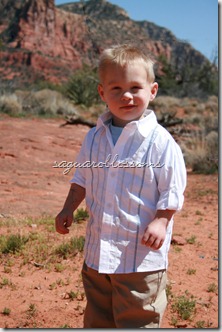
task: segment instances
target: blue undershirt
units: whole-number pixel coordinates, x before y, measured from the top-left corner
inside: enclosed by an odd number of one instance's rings
[[[121,127],[113,126],[111,122],[110,126],[109,126],[112,137],[113,143],[115,145],[118,139],[122,132],[123,128],[124,127]]]

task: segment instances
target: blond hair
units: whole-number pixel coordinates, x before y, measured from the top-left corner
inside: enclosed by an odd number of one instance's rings
[[[121,45],[115,45],[111,47],[104,50],[101,55],[98,68],[98,72],[100,80],[102,81],[103,75],[107,67],[112,64],[122,67],[122,68],[128,64],[137,63],[141,63],[145,68],[147,72],[147,77],[150,82],[154,82],[155,78],[154,69],[154,63],[151,58],[146,55],[141,49],[135,46],[127,44]]]

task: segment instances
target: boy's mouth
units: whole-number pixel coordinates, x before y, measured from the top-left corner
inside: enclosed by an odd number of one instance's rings
[[[122,109],[130,110],[136,107],[136,105],[132,104],[134,105],[124,105],[119,108]]]

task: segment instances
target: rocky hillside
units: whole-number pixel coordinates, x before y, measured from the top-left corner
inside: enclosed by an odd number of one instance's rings
[[[157,65],[157,76],[160,77],[166,74],[166,67],[173,72],[174,80],[178,82],[188,80],[183,76],[189,66],[189,75],[195,78],[197,72],[201,67],[209,66],[209,61],[189,44],[179,40],[168,30],[146,21],[137,22],[129,18],[125,10],[104,0],[92,0],[65,4],[56,7],[53,0],[1,0],[0,5],[0,79],[2,83],[10,82],[15,86],[23,86],[43,80],[59,83],[66,81],[72,73],[84,63],[94,67],[102,50],[106,47],[114,43],[132,42],[142,44],[145,49],[153,55]]]
[[[157,59],[160,55],[165,56],[167,60],[172,61],[175,65],[177,60],[182,68],[185,61],[194,66],[201,65],[206,59],[201,53],[192,48],[190,44],[177,40],[175,36],[168,30],[158,26],[153,23],[146,21],[142,21],[140,22],[131,20],[126,11],[119,7],[111,4],[104,0],[92,0],[87,2],[82,1],[77,3],[68,3],[57,7],[73,13],[77,13],[86,17],[86,21],[92,44],[99,46],[113,44],[114,41],[119,43],[126,42],[131,42],[136,43],[141,46],[141,44]]]

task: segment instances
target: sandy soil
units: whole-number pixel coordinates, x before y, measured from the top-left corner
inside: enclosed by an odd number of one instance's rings
[[[1,117],[0,122],[1,139],[0,144],[0,161],[1,165],[0,180],[1,185],[0,206],[0,234],[8,234],[33,232],[33,228],[39,232],[46,231],[40,226],[35,224],[23,226],[22,220],[28,217],[37,218],[43,215],[55,216],[60,210],[68,191],[72,170],[68,175],[63,174],[64,168],[54,168],[53,165],[62,161],[74,161],[88,128],[80,125],[60,127],[64,120],[28,119],[20,119]],[[161,328],[218,328],[218,182],[217,175],[196,175],[188,172],[188,184],[185,196],[185,202],[183,210],[176,215],[173,238],[169,256],[168,287],[169,304]],[[83,259],[81,252],[72,259],[67,259],[62,262],[65,268],[62,272],[46,269],[42,266],[29,261],[25,264],[21,256],[0,256],[1,261],[0,270],[0,328],[60,328],[64,327],[81,328],[82,324],[85,305],[85,300],[80,273]],[[181,295],[195,302],[195,311],[189,319],[182,319],[175,308],[175,304]],[[73,226],[69,235],[65,237],[54,232],[48,233],[49,241],[56,243],[64,243],[73,236],[84,235],[85,227],[85,222]],[[13,226],[7,227],[7,219],[16,221]],[[77,296],[73,300],[70,296],[71,291],[77,292]],[[10,315],[4,312],[5,307],[10,309]],[[14,262],[9,268],[9,260]],[[5,280],[10,280],[6,286]]]

